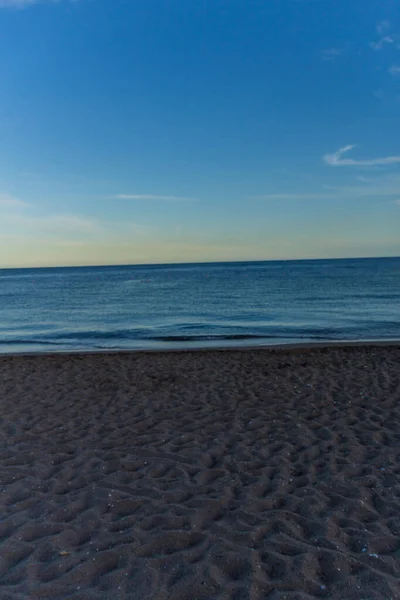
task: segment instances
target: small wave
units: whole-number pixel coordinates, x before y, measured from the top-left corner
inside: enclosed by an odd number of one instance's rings
[[[269,342],[282,340],[321,341],[368,339],[379,337],[383,339],[396,337],[400,335],[399,323],[387,321],[382,323],[368,323],[357,326],[331,328],[323,327],[273,326],[267,325],[256,328],[214,325],[209,323],[202,323],[192,324],[186,323],[153,327],[143,327],[109,330],[84,330],[48,332],[34,332],[12,337],[9,332],[7,337],[0,338],[0,347],[4,348],[14,346],[27,348],[32,347],[97,348],[126,348],[160,344],[175,345],[179,343],[238,342],[264,341]]]
[[[156,341],[169,342],[214,341],[229,341],[242,340],[246,341],[251,340],[261,340],[286,339],[289,337],[293,338],[323,340],[335,338],[332,336],[314,335],[310,334],[306,335],[297,335],[293,333],[290,334],[277,334],[273,335],[255,334],[233,334],[229,335],[223,334],[197,335],[176,335],[152,337],[152,339]]]
[[[271,339],[276,336],[271,336],[259,334],[260,335],[254,334],[220,334],[198,335],[194,334],[192,335],[180,335],[158,336],[154,336],[150,339],[157,341],[170,342],[193,341],[232,340],[239,340],[262,339]]]
[[[45,340],[33,338],[28,339],[24,339],[14,338],[16,339],[0,340],[0,346],[30,346],[40,345],[49,346],[65,346],[65,343],[54,340]]]
[[[75,335],[58,337],[51,339],[45,339],[38,337],[24,338],[17,338],[5,340],[0,340],[0,347],[5,346],[19,346],[76,347],[89,346],[97,348],[103,348],[111,345],[118,346],[118,340],[122,346],[126,348],[126,342],[130,341],[138,343],[143,342],[158,342],[169,343],[190,342],[231,341],[272,340],[276,340],[292,338],[293,339],[324,340],[335,339],[337,336],[315,335],[310,334],[300,335],[294,333],[288,334],[276,334],[272,335],[256,334],[218,334],[168,335],[131,336],[128,338],[115,333],[109,335],[92,331],[90,335],[79,336]]]

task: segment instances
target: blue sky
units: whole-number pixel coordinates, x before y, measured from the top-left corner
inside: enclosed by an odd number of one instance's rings
[[[400,255],[400,3],[389,0],[164,0],[0,0],[0,267],[297,258]]]

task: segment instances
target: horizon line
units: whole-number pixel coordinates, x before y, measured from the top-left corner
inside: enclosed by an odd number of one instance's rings
[[[117,263],[98,265],[99,264],[76,265],[51,265],[53,266],[0,267],[0,271],[13,270],[27,270],[50,269],[80,269],[95,268],[132,267],[152,267],[159,266],[163,267],[189,265],[207,265],[230,264],[246,264],[276,262],[300,262],[323,261],[356,260],[371,260],[400,259],[400,255],[390,255],[386,256],[368,256],[356,257],[352,256],[346,257],[293,258],[289,259],[269,259],[214,261],[198,261],[178,262],[156,263]]]

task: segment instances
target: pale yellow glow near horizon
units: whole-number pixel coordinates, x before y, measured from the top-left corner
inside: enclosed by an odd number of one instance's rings
[[[396,256],[396,240],[378,240],[374,243],[362,244],[341,239],[312,238],[307,236],[289,239],[275,238],[252,244],[239,240],[235,243],[219,242],[208,243],[180,241],[168,241],[106,242],[92,242],[60,240],[23,240],[19,238],[2,236],[0,240],[0,268],[19,268],[40,267],[139,264],[234,261],[307,259],[318,258],[338,258],[376,256]]]

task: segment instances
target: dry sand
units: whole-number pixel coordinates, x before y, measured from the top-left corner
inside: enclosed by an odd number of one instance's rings
[[[360,347],[314,349],[64,355],[0,358],[0,599],[211,600],[400,599],[400,347]]]

